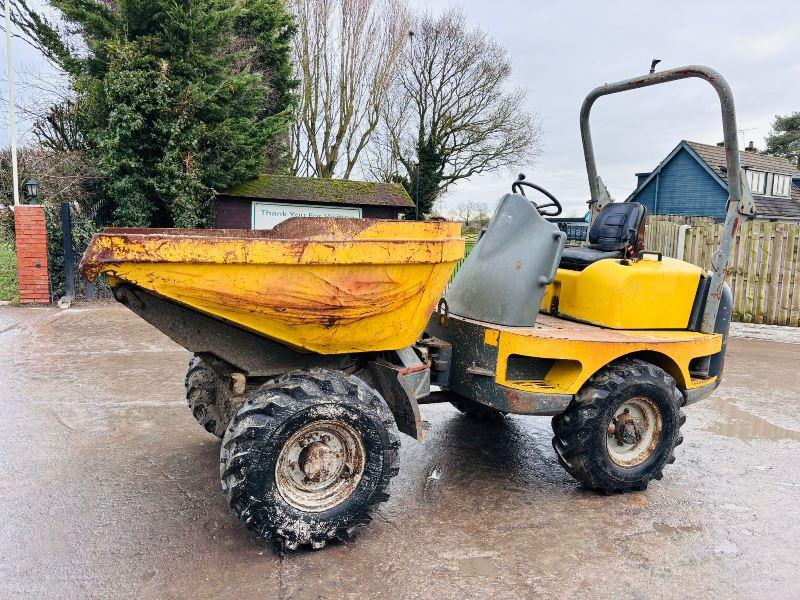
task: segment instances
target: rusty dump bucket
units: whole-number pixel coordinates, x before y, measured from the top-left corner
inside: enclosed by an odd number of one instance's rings
[[[106,229],[93,238],[81,262],[81,272],[91,281],[100,273],[106,274],[111,287],[129,283],[198,311],[219,318],[295,348],[326,354],[400,349],[413,343],[421,334],[458,261],[463,257],[464,246],[459,223],[441,222],[385,221],[362,219],[295,218],[263,231],[235,230]]]

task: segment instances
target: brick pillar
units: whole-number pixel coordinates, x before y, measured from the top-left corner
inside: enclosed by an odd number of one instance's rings
[[[39,303],[46,304],[50,302],[47,254],[47,237],[45,223],[44,208],[40,205],[17,205],[15,209],[15,227],[17,254],[19,290],[20,304]]]

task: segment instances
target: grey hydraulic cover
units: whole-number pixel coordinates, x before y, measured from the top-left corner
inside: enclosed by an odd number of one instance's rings
[[[449,311],[455,315],[500,325],[513,326],[531,326],[534,322],[547,286],[553,281],[567,237],[555,224],[548,222],[524,196],[511,193],[502,198],[484,234],[467,257],[447,291],[446,296]]]

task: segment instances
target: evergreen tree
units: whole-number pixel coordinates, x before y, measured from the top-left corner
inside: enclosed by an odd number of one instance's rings
[[[253,72],[259,73],[268,86],[261,118],[270,118],[281,133],[273,138],[267,149],[267,163],[274,170],[278,169],[287,171],[291,168],[289,153],[289,131],[297,102],[296,90],[300,83],[294,76],[294,68],[292,64],[292,39],[296,30],[295,18],[287,9],[284,0],[249,0],[241,4],[235,18],[235,30],[237,38],[251,49],[246,66]]]
[[[96,163],[105,181],[104,190],[114,206],[115,220],[119,225],[197,227],[212,225],[214,193],[259,173],[263,168],[280,168],[293,102],[289,43],[293,32],[293,20],[280,0],[121,0],[114,5],[100,0],[51,0],[51,4],[60,11],[69,29],[81,36],[84,48],[76,49],[72,40],[21,2],[18,23],[43,51],[71,76],[76,96],[78,125],[88,153]]]
[[[800,111],[784,116],[776,116],[772,129],[766,140],[767,144],[766,153],[786,157],[800,165]]]
[[[395,176],[395,181],[402,184],[415,203],[419,205],[418,215],[422,219],[432,213],[434,204],[440,195],[440,189],[446,164],[438,149],[438,144],[432,136],[427,136],[423,134],[418,141],[415,149],[418,162],[412,163],[407,159],[401,159],[409,175],[408,177]],[[406,210],[405,218],[414,218],[417,214],[417,207]]]

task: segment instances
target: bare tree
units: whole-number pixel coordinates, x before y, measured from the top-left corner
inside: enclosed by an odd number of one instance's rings
[[[466,201],[458,204],[453,214],[467,226],[488,221],[489,215],[488,207],[485,202],[475,201]]]
[[[39,147],[23,147],[19,153],[19,184],[34,176],[39,182],[39,198],[40,203],[57,205],[63,201],[68,202],[80,216],[92,215],[98,198],[91,188],[96,185],[102,180],[95,166],[88,162],[82,152],[55,151]],[[0,204],[11,204],[13,196],[13,185],[10,167],[10,150],[4,148],[0,153]]]
[[[42,147],[57,152],[78,152],[84,148],[84,140],[79,128],[76,113],[78,109],[72,100],[67,101],[52,105],[46,115],[36,119],[33,129],[35,136]]]
[[[292,6],[297,16],[298,28],[294,43],[296,70],[301,81],[298,114],[292,137],[293,167],[298,174],[329,178],[338,175],[349,178],[380,120],[409,30],[410,18],[405,3],[394,0],[293,0]]]
[[[398,78],[392,89],[392,99],[384,113],[380,134],[375,138],[379,143],[369,157],[369,170],[376,178],[387,179],[401,175],[410,182],[419,167],[420,177],[421,212],[427,213],[437,197],[453,183],[483,172],[510,167],[538,155],[540,130],[535,116],[525,111],[526,92],[520,89],[509,90],[508,81],[511,71],[511,63],[506,51],[481,29],[468,29],[463,13],[451,9],[440,17],[422,16],[414,28],[413,43],[404,49]],[[400,165],[404,173],[397,170]]]

